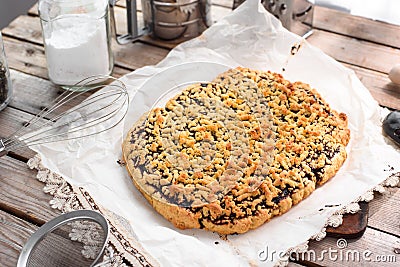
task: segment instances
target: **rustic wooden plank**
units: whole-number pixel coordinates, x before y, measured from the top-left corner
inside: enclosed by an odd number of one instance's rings
[[[9,106],[32,114],[38,114],[43,108],[51,105],[55,98],[65,91],[48,80],[20,72],[15,70],[10,70],[13,87],[13,98]],[[53,114],[58,114],[71,108],[79,103],[92,94],[88,92],[64,105]]]
[[[0,138],[4,138],[8,137],[14,133],[15,131],[20,129],[23,125],[25,123],[30,120],[34,116],[27,113],[13,108],[9,106],[0,112],[0,119],[1,123],[0,132]],[[18,156],[23,158],[24,161],[34,156],[36,154],[32,150],[23,147],[17,150],[13,150],[18,154]],[[1,173],[5,172],[2,169]],[[1,182],[0,185],[1,187]]]
[[[43,192],[44,184],[36,179],[37,170],[30,170],[25,163],[6,156],[0,158],[0,167],[2,171],[0,173],[0,191],[2,192],[0,195],[0,209],[12,212],[12,213],[21,218],[41,224],[58,215],[62,213],[61,212],[50,207],[49,202],[53,197]]]
[[[40,77],[48,79],[46,61],[43,47],[24,42],[6,37],[3,37],[4,45],[8,61],[9,67],[27,73]]]
[[[16,266],[20,252],[20,248],[17,246],[23,246],[31,235],[31,231],[35,231],[38,227],[32,224],[20,219],[5,212],[0,210],[0,219],[20,226],[24,228],[11,227],[0,222],[0,239],[4,240],[7,242],[0,241],[0,260],[1,266],[8,267],[12,267]],[[18,245],[16,246],[12,244]]]
[[[393,251],[399,246],[399,238],[395,236],[388,234],[369,228],[367,228],[365,233],[359,240],[345,240],[337,241],[339,239],[327,237],[322,242],[311,241],[309,245],[309,251],[315,252],[314,253],[304,254],[304,259],[323,266],[361,266],[394,266],[394,262],[398,262],[400,260],[400,256]],[[346,243],[347,245],[341,249],[338,245],[338,241],[342,244]],[[378,256],[382,260],[385,258],[387,262],[379,261]],[[317,260],[311,256],[314,254]]]
[[[354,65],[344,64],[347,67],[355,71],[356,74],[361,81],[367,88],[370,92],[374,98],[380,105],[394,109],[400,109],[400,86],[393,83],[389,80],[388,75],[378,72],[362,68]]]
[[[313,45],[319,48],[327,54],[339,61],[381,72],[388,73],[392,67],[400,61],[400,49],[391,48],[386,46],[380,45],[333,33],[331,33],[319,30],[314,30],[314,32],[307,40]]]
[[[233,0],[213,0],[211,1],[213,5],[217,5],[222,7],[226,7],[227,8],[232,9],[233,4]]]
[[[138,42],[122,45],[114,45],[113,48],[116,64],[121,67],[134,70],[146,66],[151,65],[155,65],[163,59],[169,52],[169,50],[165,49]]]
[[[335,10],[319,6],[315,7],[313,22],[313,27],[324,30],[329,31],[348,36],[370,41],[389,46],[400,48],[400,26],[356,16]]]
[[[43,41],[42,32],[40,24],[40,20],[36,17],[22,15],[13,20],[9,25],[2,30],[3,36],[9,36],[15,38],[26,40],[33,43],[43,45]]]
[[[400,190],[399,186],[394,188],[387,188],[385,193],[382,194],[376,193],[374,199],[370,203],[370,207],[369,220],[368,225],[377,229],[396,235],[400,238],[400,211],[399,207],[400,201]]]

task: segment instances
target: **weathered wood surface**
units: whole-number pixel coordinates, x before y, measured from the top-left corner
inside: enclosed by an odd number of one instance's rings
[[[38,227],[28,222],[1,210],[0,211],[0,260],[1,266],[6,267],[15,267],[22,247],[30,236],[32,231],[36,231]],[[4,221],[21,226],[19,227],[12,227],[1,222]]]
[[[387,233],[390,233],[400,238],[400,209],[399,205],[400,201],[400,190],[399,186],[394,188],[388,188],[385,193],[381,194],[379,193],[375,193],[375,199],[370,202],[369,221],[369,226]]]
[[[355,16],[331,9],[322,7],[316,7],[314,14],[314,20],[313,27],[319,29],[327,31],[334,32],[354,38],[370,41],[375,43],[393,47],[400,48],[400,35],[399,26],[383,22],[375,21],[372,24],[369,19]]]
[[[369,42],[337,34],[318,30],[314,30],[314,32],[308,39],[309,42],[323,50],[327,54],[333,57],[338,61],[385,73],[388,73],[392,67],[400,61],[400,50],[398,49]]]
[[[332,267],[339,266],[369,266],[373,267],[378,266],[386,266],[391,267],[396,265],[400,260],[400,255],[394,251],[399,247],[399,238],[395,236],[369,228],[367,228],[363,236],[359,239],[341,239],[326,237],[322,242],[311,241],[309,245],[309,251],[313,251],[318,258],[305,258],[305,260],[315,262],[319,265]],[[306,257],[311,254],[305,254]],[[330,250],[332,254],[328,254]]]
[[[400,109],[400,87],[391,83],[386,75],[393,65],[400,62],[400,27],[349,15],[317,6],[314,17],[314,34],[308,39],[310,43],[318,47],[353,70],[378,102],[383,106]],[[48,81],[46,64],[39,20],[37,16],[37,5],[26,14],[17,18],[7,27],[2,30],[5,48],[11,71],[14,87],[14,99],[7,108],[0,113],[0,137],[8,136],[36,113],[59,93],[60,89]],[[23,149],[0,159],[0,215],[33,228],[37,227],[31,223],[40,225],[61,213],[49,206],[51,196],[43,192],[43,184],[35,178],[36,172],[26,167],[26,161],[35,154],[30,149]],[[399,252],[400,222],[400,213],[398,207],[400,203],[400,192],[398,187],[387,190],[385,194],[375,194],[375,198],[370,204],[368,226],[364,235],[359,240],[348,240],[348,249],[360,251],[371,250],[374,255],[393,255],[395,251]],[[155,64],[162,60],[177,43],[154,40],[144,36],[140,41],[124,46],[113,44],[113,50],[115,54],[115,66],[113,75],[118,77],[143,66]],[[288,264],[290,266],[395,266],[393,263],[331,261],[327,256],[323,261],[305,261]],[[19,251],[0,241],[0,266],[15,266]],[[213,19],[217,20],[230,12],[232,0],[213,0]],[[22,244],[28,233],[16,231],[0,225],[0,236]],[[115,11],[117,19],[117,35],[126,33],[124,1],[119,1]],[[336,238],[327,238],[320,242],[310,241],[310,249],[318,253],[325,249],[336,249]]]
[[[0,188],[1,192],[0,197],[0,205],[2,210],[5,210],[21,218],[26,219],[32,222],[42,224],[60,213],[56,210],[50,208],[49,202],[53,197],[43,192],[43,183],[36,179],[36,175],[37,171],[29,169],[25,163],[7,156],[0,158],[0,164],[2,172],[0,174]]]

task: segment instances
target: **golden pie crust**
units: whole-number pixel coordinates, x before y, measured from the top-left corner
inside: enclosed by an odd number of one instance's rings
[[[346,114],[332,110],[316,90],[301,82],[290,83],[279,74],[242,68],[236,68],[219,75],[213,82],[191,85],[169,101],[164,107],[152,109],[141,117],[128,133],[122,146],[126,167],[135,185],[156,211],[180,229],[201,228],[223,234],[243,233],[258,227],[275,216],[282,214],[313,192],[315,188],[333,177],[347,158],[345,148],[350,138]]]

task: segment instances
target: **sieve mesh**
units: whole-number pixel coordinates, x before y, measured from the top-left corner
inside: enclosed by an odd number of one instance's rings
[[[98,223],[82,220],[78,220],[71,224],[65,224],[58,227],[46,235],[35,245],[30,254],[27,266],[31,267],[48,266],[90,266],[95,258],[100,253],[101,245],[106,241],[106,234]],[[83,236],[93,237],[90,244],[84,242],[86,238],[77,239],[73,237],[76,236],[76,230],[73,226],[77,224],[83,224],[87,226],[86,231]]]
[[[80,210],[64,214],[52,220],[45,224],[36,231],[32,235],[26,243],[21,252],[18,262],[18,267],[32,267],[53,266],[57,267],[70,266],[94,266],[103,255],[105,247],[107,243],[109,230],[108,223],[102,215],[96,212],[88,210]]]

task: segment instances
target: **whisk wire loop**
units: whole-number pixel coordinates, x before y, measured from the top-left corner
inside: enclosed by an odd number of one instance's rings
[[[79,82],[68,90],[59,95],[48,107],[44,108],[35,116],[8,137],[0,140],[0,157],[7,151],[14,150],[24,146],[30,146],[59,141],[70,140],[85,137],[104,132],[118,125],[123,119],[127,113],[129,105],[129,96],[125,84],[119,80],[110,76],[93,76],[85,79]],[[67,105],[71,105],[84,94],[95,90],[99,90],[85,99],[80,103],[65,111],[61,110]],[[113,81],[107,85],[99,83],[107,79]]]

